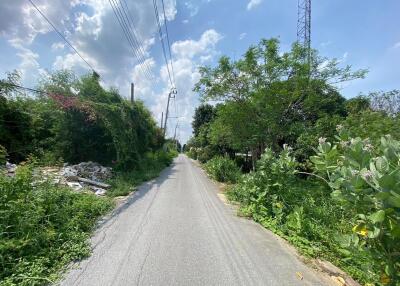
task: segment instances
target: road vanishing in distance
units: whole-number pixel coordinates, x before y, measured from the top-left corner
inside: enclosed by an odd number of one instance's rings
[[[244,218],[237,217],[234,208],[224,203],[218,196],[218,188],[195,163],[184,155],[179,155],[170,167],[164,170],[158,178],[143,185],[110,217],[99,228],[92,239],[93,253],[89,258],[72,267],[60,284],[64,286],[80,285],[84,286],[139,285],[261,285],[332,285],[326,277],[303,264],[292,250],[281,239],[254,222]]]

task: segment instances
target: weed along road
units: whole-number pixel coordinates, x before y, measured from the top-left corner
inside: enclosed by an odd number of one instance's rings
[[[84,286],[95,285],[262,285],[331,285],[327,278],[316,272],[301,262],[294,253],[284,242],[252,221],[236,216],[233,207],[226,204],[218,197],[218,188],[195,163],[185,156],[181,154],[169,168],[163,171],[158,179],[141,186],[138,191],[99,228],[92,240],[93,254],[86,260],[72,267],[60,284],[65,286],[80,285]]]

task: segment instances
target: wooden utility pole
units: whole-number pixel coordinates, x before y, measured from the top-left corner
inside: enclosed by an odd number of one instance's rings
[[[131,103],[134,103],[134,83],[131,83]]]

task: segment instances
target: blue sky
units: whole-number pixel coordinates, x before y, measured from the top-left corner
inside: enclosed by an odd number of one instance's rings
[[[250,45],[255,44],[262,38],[279,37],[283,50],[289,49],[292,42],[296,40],[297,0],[165,0],[178,95],[172,107],[172,117],[179,115],[180,139],[185,142],[191,134],[190,124],[195,107],[199,104],[198,96],[191,91],[193,84],[200,78],[196,68],[201,65],[213,65],[222,54],[238,59]],[[144,101],[158,121],[165,107],[169,88],[165,64],[163,59],[151,0],[126,0],[133,15],[136,29],[143,44],[147,65],[151,67],[153,79],[144,78],[142,65],[136,60],[123,35],[108,0],[33,0],[67,37],[85,58],[102,76],[102,83],[105,87],[116,86],[125,97],[129,95],[129,81],[136,81],[136,96]],[[331,1],[313,1],[312,12],[312,46],[320,51],[321,55],[340,59],[343,64],[349,64],[356,68],[368,68],[370,71],[366,79],[349,83],[341,87],[342,95],[352,97],[362,92],[400,88],[400,0],[375,0]],[[46,72],[61,68],[71,69],[80,74],[87,72],[87,67],[61,40],[26,0],[2,1],[0,7],[0,74],[17,68],[21,71],[24,85],[33,87],[40,76],[46,76]],[[171,136],[177,119],[170,119],[169,133]]]

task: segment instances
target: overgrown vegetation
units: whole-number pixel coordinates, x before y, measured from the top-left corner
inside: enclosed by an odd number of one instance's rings
[[[165,140],[147,108],[139,101],[132,103],[122,98],[116,89],[105,90],[100,84],[97,75],[88,75],[78,78],[69,71],[59,71],[41,81],[37,88],[39,92],[27,94],[19,88],[19,72],[9,73],[7,79],[0,81],[0,277],[0,285],[45,285],[56,280],[61,269],[70,262],[89,255],[90,249],[88,239],[98,218],[113,207],[111,197],[130,194],[139,183],[157,176],[161,170],[170,164],[177,153],[174,147],[178,142],[171,143]],[[57,186],[34,176],[35,168],[39,166],[60,165],[64,162],[77,163],[83,161],[94,161],[113,168],[114,177],[110,182],[112,186],[105,198],[99,198],[91,193],[73,192],[68,188]],[[15,177],[10,177],[1,171],[6,161],[21,164]],[[33,163],[25,164],[31,158],[36,158]]]
[[[102,88],[97,77],[90,75],[78,79],[71,73],[67,71],[62,71],[54,74],[39,85],[39,89],[45,92],[38,94],[33,98],[22,93],[9,84],[18,83],[18,73],[10,74],[8,80],[2,82],[0,109],[0,144],[6,148],[10,160],[14,162],[23,161],[28,155],[33,154],[40,158],[61,158],[67,162],[74,163],[85,161],[93,161],[119,168],[135,168],[146,152],[158,150],[162,146],[163,142],[160,129],[156,125],[149,112],[140,101],[131,103],[121,97],[115,89],[107,91]]]
[[[71,261],[81,259],[89,255],[90,249],[88,239],[98,217],[107,212],[113,205],[110,199],[98,197],[91,193],[77,193],[65,188],[57,187],[48,182],[39,183],[33,176],[33,165],[28,164],[19,167],[15,177],[10,177],[0,173],[0,208],[1,212],[0,219],[0,285],[41,285],[48,284],[57,279],[59,270]]]
[[[400,225],[400,179],[399,142],[400,136],[399,91],[377,92],[346,99],[340,93],[337,83],[363,78],[366,70],[353,71],[351,66],[341,67],[339,61],[320,57],[316,51],[312,51],[310,65],[306,60],[307,50],[295,43],[290,51],[281,54],[278,39],[261,40],[258,46],[250,47],[241,60],[233,61],[223,56],[216,67],[204,67],[200,69],[201,77],[194,90],[199,93],[205,103],[196,110],[193,122],[194,135],[185,147],[188,155],[203,162],[206,169],[216,180],[224,181],[226,169],[221,159],[237,162],[244,174],[238,177],[237,183],[229,187],[228,195],[230,199],[239,203],[242,215],[248,216],[290,241],[305,255],[324,258],[341,267],[360,282],[376,285],[400,285]],[[207,101],[217,101],[218,105],[208,105]]]
[[[133,191],[136,186],[143,182],[154,178],[158,176],[161,171],[172,163],[173,158],[177,156],[177,151],[172,148],[172,146],[168,146],[169,150],[166,152],[162,151],[152,152],[147,153],[141,161],[138,168],[134,170],[122,172],[119,173],[111,180],[112,188],[108,193],[109,196],[113,197],[126,195]]]
[[[208,173],[217,181],[222,182],[235,183],[240,176],[240,171],[239,167],[235,164],[236,163],[227,157],[217,156],[208,161],[204,166]]]

